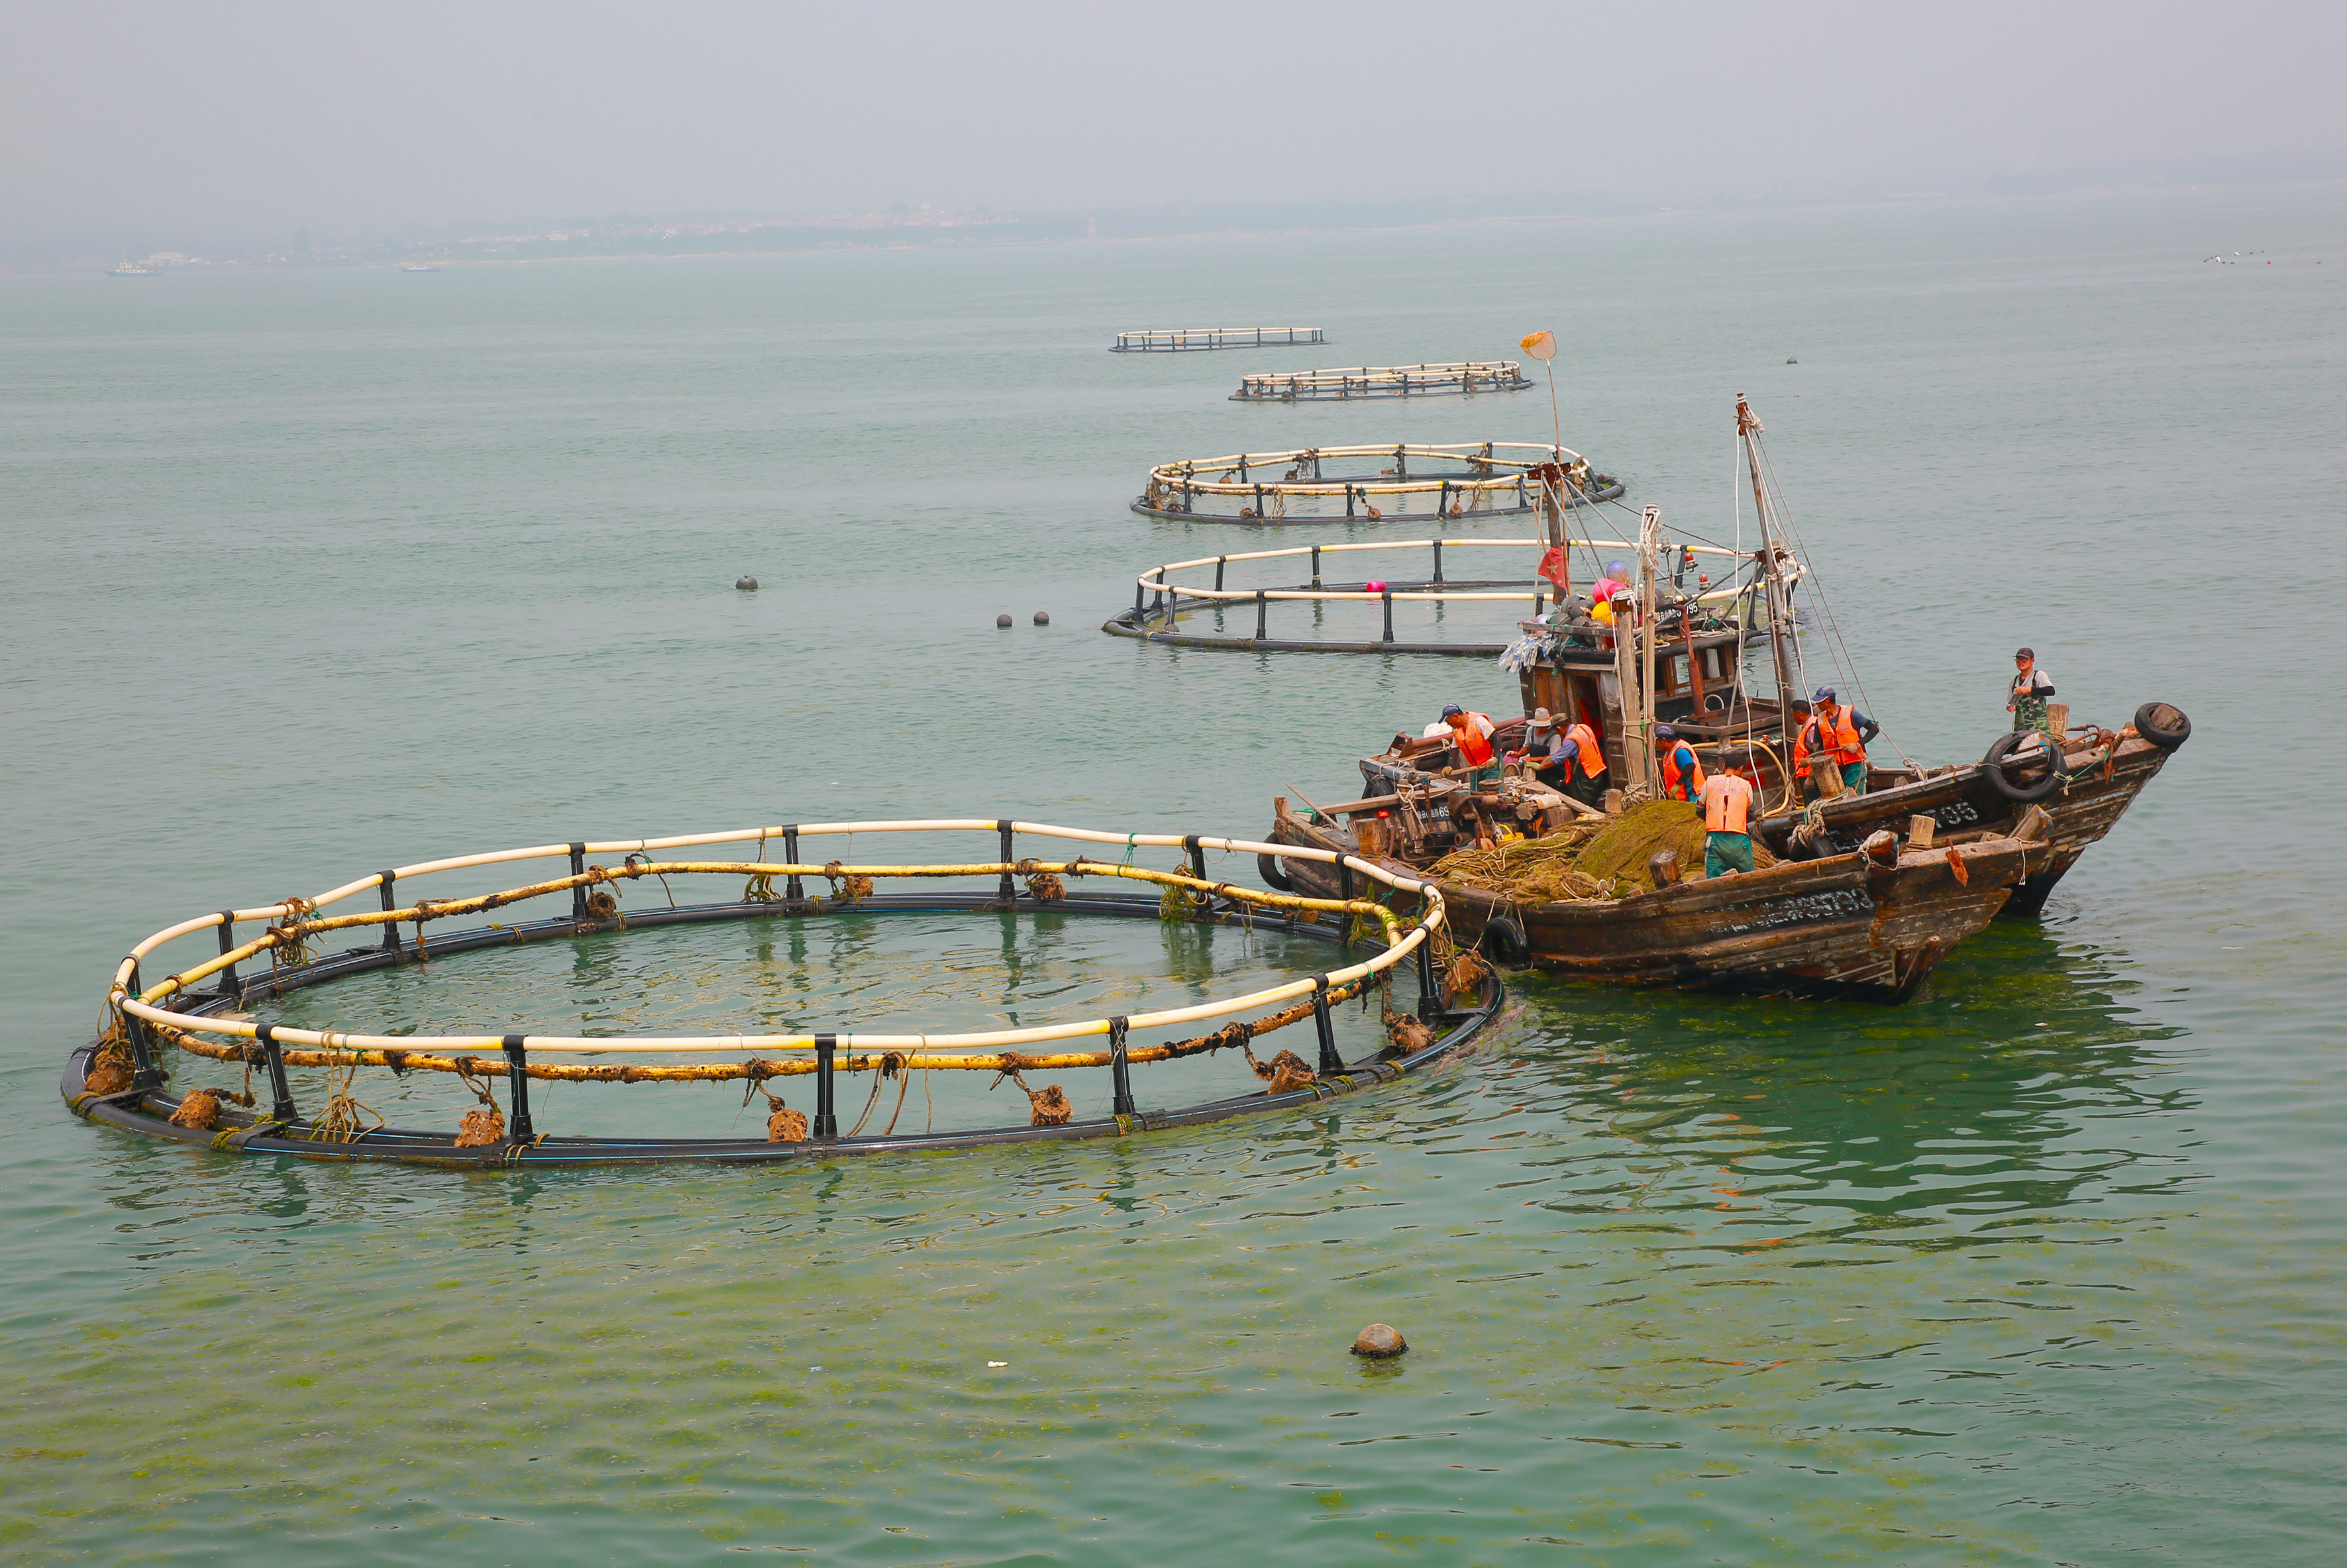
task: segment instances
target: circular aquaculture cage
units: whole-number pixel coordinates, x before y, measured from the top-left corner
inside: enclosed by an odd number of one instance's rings
[[[1620,497],[1624,487],[1611,476],[1593,473],[1581,455],[1550,445],[1484,442],[1480,444],[1327,446],[1158,464],[1131,509],[1143,515],[1174,521],[1275,524],[1447,520],[1537,512],[1545,483],[1554,486],[1565,505],[1581,506]]]
[[[1266,373],[1245,375],[1230,400],[1250,402],[1344,401],[1529,390],[1533,384],[1515,361],[1430,363],[1413,365],[1329,369],[1296,373]]]
[[[1137,577],[1133,604],[1104,623],[1102,630],[1114,635],[1179,647],[1259,651],[1353,652],[1496,657],[1520,635],[1522,620],[1539,618],[1556,598],[1554,583],[1536,575],[1474,577],[1476,569],[1541,561],[1547,547],[1542,539],[1520,538],[1350,541],[1224,554],[1162,565]],[[1390,557],[1397,552],[1419,552],[1428,575],[1417,580],[1337,581],[1327,559],[1343,556]],[[1275,587],[1245,587],[1240,578],[1253,563],[1309,559],[1310,580]],[[1413,634],[1435,629],[1413,610],[1457,606],[1492,612],[1466,621],[1460,640],[1430,640]],[[1730,577],[1720,587],[1699,581],[1693,596],[1721,612],[1751,618],[1758,606]],[[1311,636],[1273,622],[1273,610],[1312,606]],[[1742,561],[1737,552],[1706,545],[1682,545],[1674,553],[1691,566],[1701,557]],[[1631,540],[1569,538],[1569,548],[1636,549]],[[1324,633],[1322,606],[1351,610],[1345,630]],[[1405,617],[1398,637],[1397,606]],[[1463,563],[1471,575],[1454,575]]]
[[[226,1152],[465,1166],[703,1160],[732,1162],[1127,1134],[1312,1103],[1423,1068],[1480,1032],[1502,999],[1498,979],[1471,957],[1449,953],[1437,888],[1354,856],[1202,835],[1115,834],[1000,819],[798,825],[676,837],[547,845],[437,860],[367,876],[315,897],[182,920],[139,943],[115,972],[101,1036],[71,1053],[60,1087],[76,1112],[110,1125]],[[1286,968],[1172,1006],[969,1031],[839,1028],[668,1034],[531,1032],[497,1026],[439,1033],[386,1022],[313,1028],[256,1016],[333,1005],[318,989],[369,974],[401,977],[414,990],[458,955],[569,939],[565,988],[612,957],[611,944],[653,941],[663,928],[733,921],[855,926],[842,962],[870,958],[874,919],[914,916],[999,925],[1139,917],[1194,940],[1294,941],[1337,948],[1332,964],[1307,975]],[[762,1094],[764,1137],[573,1134],[552,1130],[549,1094],[569,1085],[739,1085],[733,1120]],[[897,1132],[915,1078],[927,1105],[938,1073],[1016,1083],[1028,1108],[1020,1123]],[[802,841],[861,835],[985,834],[995,855],[985,860],[881,863],[802,856]],[[1208,877],[1206,852],[1317,857],[1338,867],[1338,898],[1275,894]],[[394,1080],[404,1097],[423,1074],[468,1109],[453,1131],[390,1127],[366,1103]],[[536,861],[561,869],[525,885],[431,899],[410,891],[424,877],[481,882],[487,868]],[[140,968],[169,944],[214,933],[218,953],[144,985]],[[1066,1090],[1042,1074],[1100,1072],[1106,1114],[1080,1117]],[[513,1000],[459,964],[446,982],[477,1009],[510,1008]],[[1109,847],[1123,858],[1020,855],[1020,838]],[[676,898],[696,877],[739,883],[739,897],[699,904]],[[548,916],[438,927],[548,900],[568,905]],[[795,1006],[818,1006],[803,961],[781,978]],[[1181,852],[1184,869],[1160,872],[1133,863],[1150,845]],[[1296,1050],[1254,1050],[1276,1030],[1307,1024]],[[1114,976],[1107,997],[1137,995],[1131,976]],[[1048,952],[1029,960],[1063,990]],[[923,891],[879,892],[897,880],[930,884]],[[794,1109],[776,1087],[813,1091]],[[337,937],[360,938],[358,947],[325,951]],[[864,1114],[840,1128],[862,1090]],[[755,852],[708,858],[720,845]],[[209,1065],[219,1082],[192,1081]]]

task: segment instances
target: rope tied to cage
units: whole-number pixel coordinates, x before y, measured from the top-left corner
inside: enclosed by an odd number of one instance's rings
[[[1241,1042],[1241,1048],[1250,1068],[1258,1078],[1267,1081],[1266,1095],[1276,1096],[1319,1081],[1317,1072],[1292,1050],[1282,1050],[1267,1063],[1257,1059],[1246,1043]]]
[[[285,912],[279,923],[267,926],[264,934],[271,940],[270,955],[272,976],[284,969],[298,968],[313,961],[314,955],[306,939],[312,933],[306,922],[315,915],[318,907],[313,900],[294,897],[282,900]]]
[[[835,897],[846,902],[852,902],[872,895],[875,884],[873,877],[866,874],[846,872],[843,861],[835,859],[825,865],[821,874],[832,883]]]
[[[989,1092],[1006,1079],[1016,1083],[1030,1102],[1030,1126],[1053,1126],[1069,1124],[1072,1120],[1072,1107],[1059,1084],[1051,1083],[1038,1091],[1026,1083],[1021,1069],[1030,1063],[1018,1052],[1006,1050],[1000,1053],[1001,1064],[996,1077],[989,1085]]]
[[[329,1099],[324,1112],[312,1119],[312,1136],[319,1142],[352,1143],[384,1125],[384,1118],[351,1093],[360,1062],[354,1056],[338,1067],[328,1067]],[[494,1135],[479,1141],[484,1144],[504,1142],[503,1122],[485,1091],[469,1079],[466,1081],[490,1106],[488,1113],[494,1123]],[[472,1130],[477,1111],[465,1117],[464,1130]],[[456,1143],[466,1144],[462,1130]]]
[[[854,1137],[861,1133],[870,1119],[886,1081],[899,1081],[899,1097],[887,1128],[892,1132],[909,1088],[910,1076],[907,1069],[907,1057],[902,1051],[889,1050],[881,1055],[866,1107],[846,1136]]]
[[[456,1147],[487,1147],[503,1143],[507,1140],[504,1118],[489,1088],[477,1076],[480,1066],[477,1057],[467,1056],[457,1059],[456,1069],[461,1082],[478,1098],[481,1107],[466,1112],[454,1143]]]

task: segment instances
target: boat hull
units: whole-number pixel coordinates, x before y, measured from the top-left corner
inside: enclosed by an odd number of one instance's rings
[[[1985,928],[2048,849],[2007,836],[1988,836],[1958,845],[1901,852],[1890,866],[1851,853],[1641,893],[1622,899],[1523,904],[1438,877],[1456,942],[1480,943],[1495,922],[1513,922],[1536,969],[1603,980],[1669,987],[1858,997],[1903,1002],[1962,939]],[[1274,824],[1270,842],[1353,852],[1350,836],[1284,815]],[[1282,860],[1280,868],[1299,892],[1336,897],[1340,874],[1326,863]],[[1427,871],[1387,861],[1408,874],[1424,876]],[[1948,858],[1952,848],[1963,867],[1961,878]]]

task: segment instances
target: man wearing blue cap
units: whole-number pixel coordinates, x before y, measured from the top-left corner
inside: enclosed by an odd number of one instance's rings
[[[1654,732],[1659,766],[1660,798],[1690,802],[1697,800],[1706,778],[1693,751],[1670,724],[1658,724]]]
[[[1880,726],[1868,716],[1840,702],[1834,687],[1820,687],[1814,695],[1810,720],[1796,735],[1796,771],[1799,773],[1812,753],[1822,753],[1822,759],[1838,767],[1845,793],[1864,793],[1867,781],[1866,744],[1880,733]]]

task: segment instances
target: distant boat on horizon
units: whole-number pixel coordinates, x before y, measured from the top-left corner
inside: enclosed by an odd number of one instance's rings
[[[159,275],[155,270],[123,260],[106,275],[112,277],[143,277]]]
[[[418,273],[436,272],[441,270],[438,264],[424,263],[403,264],[400,270],[405,272]]]

